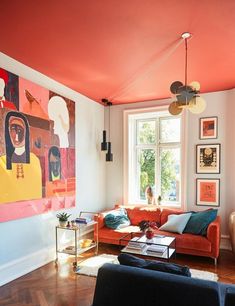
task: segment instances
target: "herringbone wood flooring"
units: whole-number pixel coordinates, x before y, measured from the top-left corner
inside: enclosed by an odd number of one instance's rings
[[[72,257],[65,262],[59,262],[57,268],[53,262],[46,265],[10,283],[0,287],[0,305],[3,306],[85,306],[90,306],[92,302],[96,279],[93,277],[83,276],[75,274],[72,267]],[[177,263],[187,265],[192,268],[204,270],[217,273],[220,281],[235,284],[235,256],[229,251],[222,250],[217,267],[215,267],[211,259],[193,256],[177,255],[177,258],[173,261]],[[117,246],[110,246],[102,244],[100,247],[99,253],[119,254],[119,250]],[[89,253],[84,256],[88,257],[93,255],[93,253]]]

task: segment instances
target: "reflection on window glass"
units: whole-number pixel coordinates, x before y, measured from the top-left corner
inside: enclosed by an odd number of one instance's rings
[[[155,120],[149,120],[147,121],[137,121],[137,143],[140,144],[151,144],[155,143],[156,134],[155,133]]]
[[[180,140],[180,118],[169,118],[165,119],[161,119],[160,122],[160,141],[163,142],[179,142]]]
[[[139,193],[140,199],[146,200],[146,195],[145,193],[147,188],[150,186],[154,194],[155,178],[155,150],[149,149],[140,149],[139,152],[138,161],[139,165],[139,180],[140,184],[139,189],[140,195]]]
[[[180,149],[176,148],[178,149],[161,149],[160,154],[161,177],[161,194],[163,201],[170,202],[168,201],[172,202],[179,201],[180,179]]]

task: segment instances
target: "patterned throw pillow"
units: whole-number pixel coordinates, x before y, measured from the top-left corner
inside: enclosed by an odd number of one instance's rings
[[[119,209],[117,210],[113,210],[112,213],[107,214],[104,218],[104,222],[107,227],[113,229],[119,229],[130,225],[130,221],[125,210],[126,209]]]

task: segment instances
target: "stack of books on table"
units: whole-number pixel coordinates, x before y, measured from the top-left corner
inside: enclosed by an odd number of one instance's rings
[[[89,217],[79,217],[75,219],[76,223],[83,224],[87,224],[91,222],[93,220]]]
[[[167,249],[167,247],[166,246],[156,245],[151,245],[147,248],[146,252],[147,254],[152,255],[162,255]]]
[[[128,249],[136,250],[137,251],[141,251],[147,247],[148,246],[144,243],[138,242],[139,237],[134,237],[136,238],[132,238],[129,242],[127,246]]]

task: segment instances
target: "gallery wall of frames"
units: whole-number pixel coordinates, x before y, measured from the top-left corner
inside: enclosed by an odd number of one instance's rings
[[[0,68],[0,182],[0,222],[2,222],[71,207],[75,207],[75,103],[72,101],[49,90],[22,78],[10,72]]]
[[[205,143],[209,140],[213,140],[218,138],[218,117],[207,117],[199,119],[199,138],[201,141],[201,143],[196,145],[196,174],[216,174],[216,177],[211,178],[201,177],[196,179],[196,205],[203,206],[212,206],[216,207],[220,206],[220,179],[217,175],[221,173],[221,144],[217,143]]]

